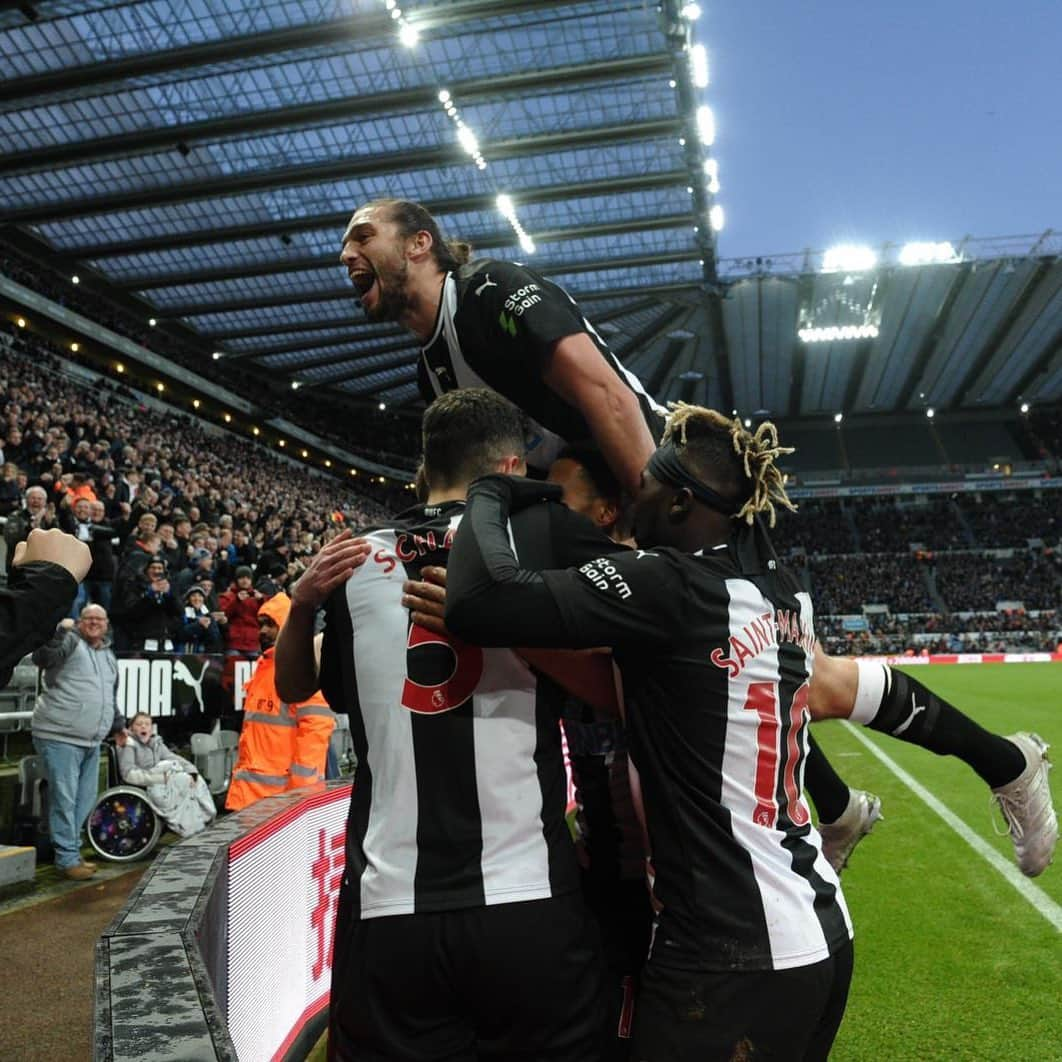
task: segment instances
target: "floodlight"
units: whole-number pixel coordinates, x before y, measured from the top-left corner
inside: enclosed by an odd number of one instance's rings
[[[332,464],[330,460],[326,459],[324,463],[325,467],[327,468],[331,468]]]
[[[711,146],[715,138],[716,132],[714,115],[711,109],[706,105],[702,105],[697,108],[696,119],[699,137],[704,145]]]
[[[125,370],[124,363],[118,362],[115,367],[117,373],[122,374]],[[198,399],[195,403],[198,404]]]
[[[403,22],[399,31],[399,40],[406,48],[412,48],[419,42],[420,32],[416,26],[409,22]]]
[[[19,328],[24,328],[28,325],[25,319],[21,317],[18,317],[16,323]]]
[[[386,409],[386,403],[387,402],[381,401],[378,407],[380,411],[382,411]],[[383,482],[382,478],[380,482]]]
[[[696,44],[690,50],[690,58],[691,72],[694,85],[698,88],[706,88],[709,82],[709,72],[707,54],[704,45]]]
[[[872,339],[877,338],[879,331],[877,326],[872,324],[863,325],[830,326],[820,327],[805,327],[798,330],[798,337],[806,343],[845,341],[860,339]]]
[[[928,419],[933,419],[935,415],[935,410],[931,407],[926,410],[926,415]]]
[[[221,359],[223,356],[223,352],[217,351],[212,352],[212,359],[216,361]]]
[[[496,200],[496,204],[497,208],[505,217],[509,218],[513,216],[514,212],[514,206],[511,197],[506,194],[499,194]]]
[[[157,391],[161,394],[164,390],[166,386],[161,382],[157,382],[156,387]]]
[[[1028,414],[1030,407],[1027,402],[1023,402],[1020,407],[1020,412],[1023,414]]]
[[[253,435],[257,436],[260,435],[260,430],[258,426],[253,426],[252,431]]]
[[[843,420],[843,412],[837,412],[834,416],[834,422],[839,425]]]
[[[302,451],[301,449],[301,455],[304,459],[309,457],[309,455],[307,450],[303,449]]]
[[[877,262],[877,254],[872,248],[862,245],[852,245],[847,244],[834,246],[825,252],[823,259],[823,272],[861,272],[874,268]]]
[[[79,342],[72,342],[70,346],[71,351],[78,352],[79,348]]]
[[[298,390],[301,385],[299,380],[291,380],[291,386],[292,390]]]
[[[445,89],[441,89],[438,94],[438,99],[440,103],[445,104],[449,103],[451,99],[451,95],[449,91]]]
[[[149,318],[148,323],[150,327],[154,327],[158,324],[156,319],[152,317],[153,318]]]
[[[80,280],[79,276],[75,274],[71,278],[71,283],[75,285],[79,284]]]
[[[680,12],[681,17],[689,21],[695,21],[700,18],[702,12],[699,4],[692,2],[684,4]]]
[[[278,442],[278,446],[282,448],[286,446],[286,441],[283,439],[279,439]]]
[[[958,256],[952,244],[948,242],[912,242],[904,245],[899,254],[898,259],[902,265],[918,265],[931,263],[952,262],[958,260]]]
[[[713,231],[718,232],[724,228],[725,222],[725,213],[723,207],[719,204],[714,204],[709,211],[709,221]]]
[[[747,428],[751,428],[752,424],[752,423],[751,419],[747,418],[744,421],[744,426]]]
[[[704,172],[708,180],[707,191],[711,194],[716,194],[720,191],[718,159],[709,158],[704,161]]]
[[[469,155],[475,155],[478,151],[478,143],[473,131],[463,124],[458,127],[458,139],[461,145]]]

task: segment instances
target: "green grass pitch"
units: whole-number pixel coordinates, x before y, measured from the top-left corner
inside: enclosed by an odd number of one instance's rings
[[[850,785],[881,796],[885,818],[859,846],[842,880],[856,930],[856,968],[847,1014],[831,1057],[839,1062],[898,1062],[902,1060],[1062,1060],[1062,934],[839,723],[817,724],[815,734],[834,765]],[[986,728],[1003,734],[1032,729],[1050,743],[1056,763],[1062,762],[1062,663],[918,666],[910,672]],[[1013,860],[1010,839],[994,835],[992,821],[1003,822],[989,806],[989,790],[966,765],[862,728],[876,745],[1009,860]],[[1062,904],[1062,855],[1034,883],[1057,904]],[[1056,809],[1062,804],[1062,767],[1051,772]]]

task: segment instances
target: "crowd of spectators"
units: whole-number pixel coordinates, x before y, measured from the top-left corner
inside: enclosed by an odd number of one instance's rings
[[[408,413],[366,409],[367,415],[351,418],[352,405],[318,390],[312,401],[292,393],[283,380],[262,372],[247,372],[247,361],[215,361],[205,356],[203,349],[164,328],[150,326],[145,316],[109,300],[83,286],[72,287],[68,275],[50,270],[9,247],[0,254],[0,273],[91,319],[118,334],[242,395],[257,405],[265,417],[281,416],[364,457],[403,469],[413,469],[419,448],[419,418]],[[352,291],[351,314],[352,323],[356,314]]]
[[[801,549],[808,553],[844,554],[855,551],[854,541],[843,502],[835,499],[809,499],[799,503],[797,513],[780,510],[772,538],[776,548],[783,553],[793,549]]]
[[[927,612],[935,610],[926,574],[921,563],[912,554],[879,554],[858,556],[810,557],[807,568],[810,578],[810,588],[817,615],[861,613],[864,604],[884,605],[897,612]]]
[[[963,507],[965,517],[973,533],[976,544],[983,548],[1025,547],[1030,539],[1039,539],[1051,545],[1058,545],[1062,539],[1062,493],[1052,491],[1040,500],[1026,493],[1001,498],[989,495],[966,501]]]
[[[151,409],[99,381],[94,387],[62,373],[63,363],[35,345],[31,355],[22,338],[0,331],[0,505],[9,565],[15,546],[35,527],[60,527],[90,543],[94,562],[75,608],[92,599],[110,609],[118,649],[181,647],[240,650],[255,648],[248,634],[250,605],[291,584],[315,552],[343,527],[360,528],[389,519],[390,511],[335,479],[318,477],[259,446],[181,415]]]
[[[1003,612],[935,614],[908,616],[891,614],[869,615],[863,618],[869,623],[866,630],[848,630],[842,617],[816,616],[816,631],[827,651],[836,655],[914,655],[973,652],[1055,652],[1062,643],[1062,610],[1044,610],[1037,612],[1014,611]]]
[[[1039,539],[1051,546],[1062,545],[1062,491],[1016,491],[960,494],[942,498],[896,499],[855,498],[842,500],[813,499],[800,502],[796,514],[781,512],[772,538],[781,553],[800,548],[809,554],[839,554],[905,552],[916,546],[931,552],[1025,547],[1030,539]]]
[[[971,544],[957,514],[955,502],[947,498],[934,498],[918,503],[897,504],[890,500],[880,505],[868,499],[850,506],[861,550],[868,553],[905,552],[915,544],[931,550],[967,549]]]
[[[1009,556],[970,553],[936,555],[933,563],[937,592],[951,610],[982,610],[995,609],[1000,601],[1020,601],[1025,609],[1053,609],[1062,606],[1062,584],[1055,555],[1027,550],[1016,550]]]

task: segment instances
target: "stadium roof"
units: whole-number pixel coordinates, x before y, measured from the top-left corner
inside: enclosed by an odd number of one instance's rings
[[[41,0],[0,9],[0,44],[7,63],[0,89],[0,132],[9,148],[0,161],[0,222],[40,239],[45,261],[99,277],[117,292],[142,300],[144,316],[190,327],[207,360],[217,350],[254,373],[396,406],[416,400],[414,342],[398,329],[365,322],[337,256],[341,231],[354,207],[369,198],[392,194],[424,201],[438,214],[445,232],[471,240],[481,254],[523,260],[569,288],[628,364],[661,396],[781,415],[1000,404],[1062,398],[1062,278],[1058,236],[957,244],[945,261],[908,265],[896,249],[883,249],[875,265],[826,271],[818,254],[720,262],[711,220],[718,185],[703,106],[711,101],[693,44],[693,26],[681,0],[420,0],[149,0],[116,4],[102,0]],[[495,202],[502,192],[512,198],[520,224],[535,242],[531,255]],[[462,143],[458,118],[476,138]]]

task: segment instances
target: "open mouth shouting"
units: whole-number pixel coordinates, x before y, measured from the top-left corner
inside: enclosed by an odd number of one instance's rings
[[[349,276],[358,293],[358,295],[364,306],[367,297],[377,285],[377,275],[371,268],[357,268],[349,270]],[[369,301],[375,301],[375,296]]]

